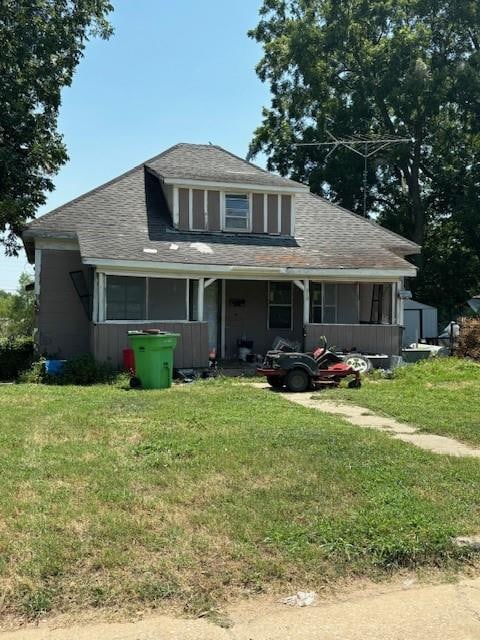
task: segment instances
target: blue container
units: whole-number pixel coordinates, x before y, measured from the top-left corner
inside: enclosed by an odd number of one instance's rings
[[[46,374],[54,376],[59,375],[62,373],[64,367],[67,360],[46,360],[44,364]]]

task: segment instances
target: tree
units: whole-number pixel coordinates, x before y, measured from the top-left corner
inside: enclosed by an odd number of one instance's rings
[[[17,336],[31,336],[35,325],[35,297],[33,289],[33,281],[30,275],[25,272],[20,275],[16,293],[10,293],[0,290],[0,337]]]
[[[62,138],[56,128],[62,88],[71,84],[74,71],[82,56],[86,42],[94,35],[107,39],[113,31],[106,18],[112,7],[108,0],[3,0],[0,5],[0,241],[4,244],[7,254],[15,254],[19,247],[17,239],[26,221],[34,217],[37,208],[46,202],[46,192],[54,190],[52,178],[68,158]]]
[[[473,259],[480,251],[480,225],[477,205],[480,182],[480,3],[472,0],[264,0],[258,26],[249,34],[263,45],[264,54],[257,68],[258,77],[270,84],[272,99],[270,108],[264,109],[262,125],[256,130],[250,150],[252,156],[261,151],[267,152],[269,168],[308,183],[315,192],[340,201],[346,207],[361,213],[363,161],[348,151],[339,149],[327,158],[328,149],[321,147],[294,147],[293,142],[325,141],[325,128],[342,137],[359,135],[408,138],[412,142],[387,148],[370,165],[368,175],[368,205],[370,214],[392,229],[425,246],[419,261],[420,266],[443,246],[455,255],[455,243]],[[456,281],[456,298],[465,300],[468,288],[480,286],[480,274],[468,278],[468,287],[462,276],[469,261],[465,256],[451,267]],[[426,301],[435,303],[437,296],[433,280],[447,276],[447,271],[430,269],[422,273],[415,287],[428,293]]]

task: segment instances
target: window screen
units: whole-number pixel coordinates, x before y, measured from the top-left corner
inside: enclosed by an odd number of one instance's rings
[[[269,298],[268,302],[269,308],[268,326],[272,329],[291,329],[292,325],[292,294],[291,283],[277,282],[269,282]]]
[[[107,320],[144,320],[146,317],[146,278],[133,277],[127,276],[107,276],[107,286],[106,297],[107,303],[106,316]]]
[[[148,320],[183,320],[187,319],[187,303],[186,299],[187,293],[187,283],[186,279],[155,278],[149,278],[148,285]]]
[[[227,194],[225,197],[225,217],[224,228],[227,230],[248,230],[249,224],[249,197],[245,194]]]
[[[311,283],[310,295],[311,305],[311,321],[314,323],[320,323],[333,324],[337,322],[337,285],[332,283]]]

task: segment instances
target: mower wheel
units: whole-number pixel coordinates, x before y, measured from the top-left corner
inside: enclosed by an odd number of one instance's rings
[[[360,388],[361,386],[361,380],[359,379],[354,379],[348,382],[348,388]]]
[[[369,372],[372,368],[372,364],[369,358],[359,353],[348,353],[344,358],[344,362],[348,365],[354,370],[359,372],[362,374]]]
[[[288,391],[293,392],[304,392],[309,389],[311,384],[311,380],[309,374],[303,369],[295,368],[290,370],[286,377],[285,383]]]
[[[270,386],[275,389],[280,389],[284,387],[285,383],[285,377],[283,376],[267,376],[267,381]]]
[[[141,381],[138,377],[134,376],[130,378],[130,388],[134,389],[138,389],[141,388]]]

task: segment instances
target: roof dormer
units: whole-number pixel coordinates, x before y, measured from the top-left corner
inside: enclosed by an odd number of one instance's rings
[[[214,145],[193,145],[179,144],[147,163],[147,167],[160,179],[172,217],[174,227],[179,230],[237,233],[283,235],[294,236],[295,224],[295,194],[308,192],[307,186],[268,172]]]

